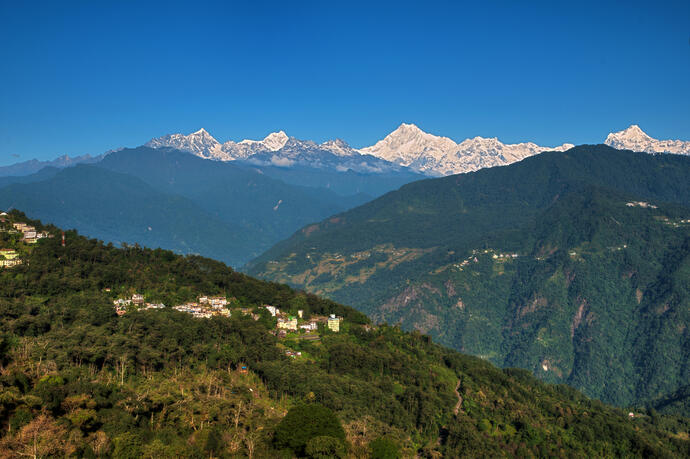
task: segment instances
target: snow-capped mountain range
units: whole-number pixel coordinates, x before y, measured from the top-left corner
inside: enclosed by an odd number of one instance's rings
[[[290,137],[282,131],[272,133],[262,140],[229,141],[222,144],[203,129],[189,135],[175,134],[151,140],[146,145],[154,148],[171,147],[187,151],[201,157],[223,161],[241,160],[260,165],[271,165],[285,167],[301,164],[319,168],[333,168],[344,171],[349,169],[359,172],[379,172],[401,166],[428,175],[436,176],[469,172],[484,168],[510,164],[544,151],[563,151],[572,148],[574,144],[566,143],[553,147],[541,146],[531,142],[505,144],[494,138],[473,137],[458,143],[447,137],[438,136],[425,132],[415,125],[404,123],[384,138],[373,145],[359,149],[353,148],[340,139],[332,140],[319,144]],[[668,153],[690,155],[690,141],[672,140],[657,140],[647,135],[635,124],[628,128],[608,135],[604,143],[614,148],[653,153]]]
[[[438,136],[425,132],[413,124],[404,123],[384,138],[373,145],[358,149],[339,139],[331,140],[319,144],[290,137],[283,131],[273,132],[261,140],[250,140],[219,142],[203,128],[190,134],[172,134],[150,140],[145,146],[156,148],[168,147],[186,151],[203,158],[220,161],[240,161],[254,165],[284,167],[303,166],[312,168],[367,173],[406,171],[435,176],[470,172],[483,168],[509,164],[548,150],[565,151],[574,145],[567,143],[554,147],[540,146],[532,142],[505,144],[494,138],[473,137],[458,143],[447,137]],[[674,140],[657,140],[644,133],[636,124],[626,129],[608,134],[604,143],[614,148],[651,153],[668,153],[690,155],[690,141]],[[45,166],[64,167],[81,162],[95,162],[110,152],[96,157],[61,158],[48,162],[34,160],[0,168],[0,176],[29,174]]]
[[[402,166],[356,150],[340,139],[330,140],[319,144],[290,137],[283,131],[271,133],[262,140],[252,140],[246,139],[239,142],[229,141],[221,144],[204,129],[200,130],[188,135],[178,134],[167,135],[147,142],[145,146],[154,148],[169,147],[189,152],[203,158],[224,161],[241,161],[259,166],[274,166],[283,167],[304,166],[312,168],[345,171],[350,170],[362,173],[388,172],[400,170]]]
[[[290,150],[302,147],[307,150],[315,150],[326,151],[338,156],[351,156],[357,152],[340,139],[328,141],[318,145],[310,141],[302,141],[290,137],[282,130],[268,135],[262,140],[254,140],[246,139],[239,142],[229,141],[221,144],[203,128],[189,135],[173,134],[153,139],[144,145],[152,148],[169,147],[190,152],[200,157],[222,161],[245,160],[259,154],[279,151],[289,145]]]
[[[566,150],[574,145],[566,144],[553,148],[539,146],[533,143],[503,144],[498,139],[477,137],[465,140],[459,144],[448,138],[436,136],[425,132],[413,124],[403,124],[373,146],[360,149],[353,148],[340,139],[332,140],[319,144],[290,137],[282,131],[272,133],[262,140],[243,140],[239,142],[229,141],[221,144],[204,129],[188,135],[174,134],[153,139],[145,145],[153,148],[170,147],[186,151],[204,158],[222,161],[240,160],[260,165],[270,165],[288,167],[299,164],[320,168],[330,167],[343,171],[350,169],[359,172],[381,172],[403,167],[429,175],[446,175],[472,171],[486,167],[509,164],[546,150]]]

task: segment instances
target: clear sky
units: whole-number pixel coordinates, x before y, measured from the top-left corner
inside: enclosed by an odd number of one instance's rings
[[[152,137],[177,132],[188,133],[204,127],[220,141],[259,138],[281,128],[294,137],[319,141],[339,137],[359,148],[373,143],[404,122],[411,122],[432,133],[459,140],[478,135],[498,138],[504,142],[533,141],[543,145],[602,142],[607,133],[637,123],[652,137],[690,139],[690,2],[558,2],[407,2],[345,1],[219,2],[59,1],[39,2],[0,0],[0,164],[6,164],[33,158],[48,159],[61,155],[98,154],[115,147],[140,145]]]

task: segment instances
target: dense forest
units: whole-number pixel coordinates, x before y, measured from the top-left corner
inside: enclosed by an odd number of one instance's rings
[[[579,146],[565,152],[547,152],[511,165],[409,184],[372,202],[303,229],[247,266],[250,274],[302,288],[355,307],[377,320],[428,333],[439,343],[486,359],[499,366],[525,368],[544,381],[568,384],[590,396],[620,406],[651,403],[669,397],[690,380],[690,282],[690,158],[674,155],[653,155],[621,151],[603,146]],[[662,409],[677,412],[678,403],[668,403]]]
[[[11,231],[0,232],[3,247],[16,249],[24,263],[0,271],[0,457],[353,457],[357,458],[436,457],[687,457],[690,453],[687,418],[661,415],[652,407],[636,407],[632,414],[587,398],[567,386],[542,383],[522,369],[498,369],[487,362],[434,344],[428,336],[385,325],[373,326],[365,315],[351,308],[277,284],[258,281],[210,259],[130,246],[119,248],[67,231],[63,248],[59,229],[26,219],[20,212],[12,211],[6,223],[24,221],[55,236],[26,245]],[[199,295],[224,295],[236,306],[259,312],[266,303],[288,311],[302,310],[307,314],[337,314],[344,319],[339,333],[320,329],[320,339],[313,341],[275,335],[275,320],[263,312],[256,317],[234,313],[228,318],[198,319],[170,308],[134,311],[117,317],[112,299],[137,292],[168,305],[193,300]],[[288,350],[301,352],[296,359],[285,354]]]

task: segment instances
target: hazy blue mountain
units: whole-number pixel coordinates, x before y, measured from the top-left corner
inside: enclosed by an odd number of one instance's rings
[[[286,237],[303,225],[366,202],[372,198],[368,195],[362,194],[343,196],[327,189],[292,185],[267,176],[252,168],[243,167],[232,162],[227,163],[203,159],[187,153],[171,149],[154,149],[146,147],[127,149],[111,154],[99,163],[100,167],[135,176],[159,190],[187,197],[220,219],[240,225],[250,231],[252,239],[260,241],[259,245],[252,244],[257,254],[279,240]]]
[[[34,173],[27,175],[22,175],[8,176],[0,177],[0,187],[16,183],[30,183],[37,182],[48,179],[52,177],[58,173],[62,169],[50,166],[47,166],[42,169]]]
[[[89,168],[83,165],[62,169],[48,167],[32,175],[0,178],[0,207],[22,207],[32,217],[50,219],[64,226],[73,227],[90,236],[116,242],[121,241],[171,249],[183,253],[199,253],[219,259],[236,266],[241,265],[306,224],[359,205],[371,199],[370,195],[362,193],[344,196],[328,189],[290,184],[270,177],[253,166],[207,160],[174,149],[141,147],[136,149],[124,149],[110,154]]]
[[[42,161],[34,159],[0,167],[0,177],[11,176],[23,176],[33,174],[46,167],[61,168],[72,166],[81,163],[93,163],[98,161],[105,155],[93,156],[87,155],[72,157],[65,155],[59,157],[54,160]]]
[[[406,184],[427,177],[404,168],[394,171],[383,171],[376,173],[367,173],[354,171],[350,169],[343,171],[324,169],[319,169],[307,166],[295,165],[289,168],[274,166],[262,166],[249,163],[244,164],[259,171],[265,175],[291,184],[328,189],[342,195],[364,194],[373,197],[377,197],[390,191],[395,190]],[[235,163],[242,163],[240,160]]]

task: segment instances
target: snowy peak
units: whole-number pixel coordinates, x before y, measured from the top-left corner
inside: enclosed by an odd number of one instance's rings
[[[322,150],[327,151],[337,156],[349,156],[360,155],[359,151],[355,150],[351,146],[341,139],[336,139],[324,142],[317,147]]]
[[[620,144],[644,142],[648,142],[653,139],[649,136],[637,125],[634,124],[626,129],[615,133],[610,133],[607,137],[605,141],[606,144],[611,146],[618,143]]]
[[[270,134],[264,138],[263,142],[267,149],[272,151],[276,151],[283,147],[289,138],[283,130],[276,132]]]
[[[401,125],[392,132],[389,136],[406,137],[413,136],[423,134],[427,134],[419,128],[419,127],[412,123],[401,123]]]
[[[386,137],[372,146],[361,149],[360,151],[431,175],[445,175],[468,172],[487,167],[509,164],[546,150],[565,150],[573,147],[572,143],[553,148],[539,146],[533,143],[503,144],[496,138],[477,137],[465,139],[459,145],[450,138],[437,136],[425,132],[415,125],[403,123]]]
[[[189,135],[177,134],[172,134],[153,139],[144,145],[154,148],[170,147],[189,152],[201,157],[214,159],[221,149],[221,144],[203,128]]]
[[[449,138],[436,136],[425,132],[415,125],[403,123],[392,132],[372,146],[361,149],[360,151],[401,165],[414,167],[416,163],[425,158],[440,158],[457,147],[456,143]]]
[[[605,140],[605,144],[617,149],[623,149],[641,152],[654,153],[668,153],[690,155],[690,141],[672,140],[658,140],[653,138],[648,135],[637,125],[632,125],[624,130],[609,134]]]
[[[280,131],[271,133],[264,138],[263,140],[259,141],[247,139],[238,142],[238,145],[250,145],[257,146],[262,149],[266,151],[276,151],[282,148],[286,144],[289,139],[288,135],[284,131],[280,130]],[[229,144],[230,142],[226,143]]]

